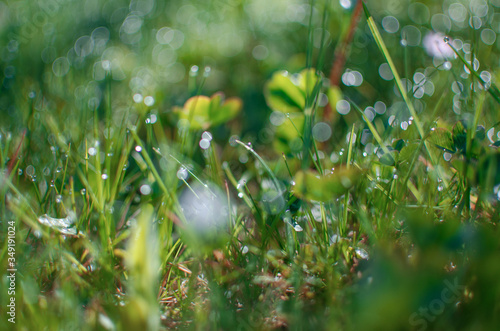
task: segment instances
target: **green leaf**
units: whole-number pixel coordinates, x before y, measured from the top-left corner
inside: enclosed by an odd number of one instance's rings
[[[452,166],[456,169],[462,178],[466,178],[474,185],[478,184],[477,183],[477,175],[475,170],[477,167],[477,162],[473,160],[474,164],[469,164],[467,167],[465,163],[466,162],[464,159],[460,159],[456,158],[458,159],[453,159],[451,162]]]
[[[475,134],[475,138],[479,140],[479,141],[483,141],[486,137],[486,131],[484,127],[484,126],[479,125],[481,126],[477,126],[476,132]]]
[[[299,86],[304,95],[310,96],[313,95],[314,90],[317,85],[320,78],[317,74],[315,69],[313,68],[308,68],[310,69],[305,69],[300,72],[298,76],[298,78]]]
[[[382,149],[378,150],[381,152],[377,153],[378,154],[380,163],[384,164],[385,165],[390,166],[394,165],[395,161],[397,157],[397,150],[392,149],[392,147],[388,146],[387,148],[389,149],[389,153],[385,153]]]
[[[304,110],[306,98],[307,95],[312,95],[320,79],[315,70],[311,68],[302,70],[299,74],[292,76],[286,71],[281,71],[274,73],[270,80],[266,83],[264,91],[267,104],[272,110],[287,113],[301,112]]]
[[[331,86],[327,89],[326,94],[328,98],[328,101],[332,109],[336,109],[336,106],[337,102],[343,99],[343,95],[341,89],[337,86]]]
[[[476,169],[479,182],[480,185],[489,190],[494,189],[492,188],[500,183],[500,153],[495,152],[489,153],[483,153],[483,155],[480,159],[478,165]]]
[[[405,143],[403,139],[399,139],[395,141],[392,145],[393,148],[398,151],[401,151],[402,149],[405,145]]]
[[[287,153],[291,151],[296,151],[301,150],[302,144],[302,140],[301,135],[303,131],[305,120],[305,115],[302,113],[291,113],[281,125],[277,126],[276,130],[276,134],[275,146],[279,151]]]
[[[454,145],[454,141],[452,135],[450,131],[444,128],[435,128],[429,135],[428,140],[432,143],[439,148],[444,149],[453,154],[456,150]]]
[[[187,121],[189,125],[189,129],[194,130],[208,129],[210,127],[222,124],[236,117],[242,108],[242,101],[238,98],[230,98],[224,101],[224,95],[220,92],[215,94],[210,98],[206,96],[195,96],[188,99],[182,108],[178,107],[174,107],[174,112],[179,115],[179,119]]]
[[[217,110],[212,113],[211,118],[212,126],[219,125],[224,123],[236,117],[242,108],[242,103],[241,99],[235,97],[233,98],[228,98]]]
[[[415,143],[410,143],[405,145],[400,151],[398,160],[399,162],[403,162],[410,161],[416,153],[419,146],[419,143],[413,142]]]
[[[454,126],[452,130],[454,146],[457,150],[460,150],[465,151],[466,147],[467,135],[466,129],[461,121],[458,121]]]
[[[379,147],[376,154],[379,158],[380,163],[384,164],[385,165],[390,166],[394,165],[396,158],[397,160],[398,151],[396,150],[391,146],[386,146],[382,147]]]
[[[325,176],[321,176],[317,173],[312,171],[300,171],[295,175],[294,180],[295,184],[293,188],[294,194],[301,198],[310,200],[326,202],[343,194],[357,183],[360,178],[360,171],[356,168],[347,169],[346,167],[342,167],[335,170],[334,173]]]

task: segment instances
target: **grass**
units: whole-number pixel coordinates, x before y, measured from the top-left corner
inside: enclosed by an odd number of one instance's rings
[[[499,165],[497,68],[499,47],[484,36],[495,30],[496,5],[492,2],[482,20],[484,33],[454,20],[447,56],[429,54],[419,45],[404,47],[382,20],[392,9],[377,1],[363,3],[367,20],[356,21],[360,12],[345,10],[338,2],[321,1],[263,4],[258,1],[209,4],[195,0],[184,3],[155,3],[153,10],[145,3],[132,10],[127,2],[106,2],[106,6],[57,2],[38,36],[26,35],[31,23],[18,21],[15,14],[0,27],[0,36],[6,45],[0,65],[3,73],[0,100],[0,222],[2,285],[0,329],[39,330],[277,330],[454,329],[495,330],[500,324]],[[391,14],[402,26],[418,28],[422,35],[432,27],[431,20],[419,23],[397,11]],[[7,5],[8,13],[36,13],[44,4]],[[330,69],[345,66],[344,74],[335,85],[327,79]],[[231,24],[244,44],[231,37],[226,24]],[[440,10],[436,4],[420,4],[434,15]],[[393,80],[380,72],[387,62]],[[228,33],[218,39],[204,30]],[[168,35],[157,36],[158,29],[168,26]],[[354,72],[361,73],[362,83],[356,83]],[[42,61],[32,59],[32,54],[41,54]],[[475,2],[470,11],[481,10]],[[470,62],[480,60],[480,69]]]

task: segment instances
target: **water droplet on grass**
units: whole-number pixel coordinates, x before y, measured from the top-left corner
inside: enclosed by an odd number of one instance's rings
[[[303,229],[299,224],[295,224],[294,226],[294,230],[297,232],[302,232],[303,230]]]
[[[38,221],[42,224],[60,232],[60,233],[70,235],[76,235],[77,233],[76,227],[72,226],[75,220],[74,214],[70,213],[67,217],[63,218],[53,218],[46,214],[43,215],[38,218]]]
[[[320,122],[316,124],[315,125],[312,130],[312,134],[315,140],[322,142],[326,141],[331,137],[332,131],[331,127],[327,123],[321,122]]]
[[[208,149],[210,146],[210,140],[205,139],[201,139],[199,143],[200,148],[202,148],[204,150]]]
[[[368,260],[369,259],[369,255],[368,254],[365,250],[361,248],[357,248],[355,251],[357,256],[362,259]]]
[[[155,101],[155,99],[151,96],[146,96],[144,99],[144,104],[149,107],[154,105]]]
[[[208,140],[210,142],[213,138],[212,134],[210,132],[206,131],[205,130],[202,134],[202,139]]]
[[[26,169],[26,174],[29,176],[34,176],[35,174],[35,169],[33,165],[28,165]]]
[[[188,176],[188,171],[183,167],[182,167],[177,171],[177,175],[178,179],[182,180],[186,180]]]
[[[137,93],[133,95],[133,100],[135,103],[139,103],[143,101],[143,96],[141,94]]]
[[[150,186],[146,184],[145,184],[140,187],[140,193],[143,195],[147,195],[151,194],[152,190]]]
[[[330,243],[330,245],[335,244],[339,242],[340,238],[338,235],[335,234],[331,236],[329,241]]]
[[[194,77],[198,75],[199,67],[197,65],[193,65],[190,69],[190,71],[189,76]]]
[[[210,66],[206,66],[204,69],[204,77],[208,77],[209,76],[211,72],[211,68]]]

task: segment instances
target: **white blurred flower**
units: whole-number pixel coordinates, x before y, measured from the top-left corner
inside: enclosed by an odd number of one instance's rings
[[[229,212],[227,198],[222,190],[216,186],[211,184],[203,185],[196,183],[191,186],[191,189],[186,189],[181,195],[179,201],[190,230],[200,235],[216,234],[224,228],[228,221]]]
[[[454,56],[454,51],[444,40],[446,36],[440,33],[430,32],[424,37],[423,44],[424,48],[429,55],[433,57],[444,59],[445,58],[449,58]]]

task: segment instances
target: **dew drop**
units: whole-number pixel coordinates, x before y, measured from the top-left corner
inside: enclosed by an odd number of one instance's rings
[[[198,75],[199,67],[197,65],[193,65],[190,69],[190,71],[189,75],[192,77],[194,77]]]
[[[26,174],[31,177],[35,175],[35,169],[33,165],[28,165],[26,169]]]
[[[43,173],[45,176],[49,176],[51,171],[49,167],[45,167],[43,171]]]
[[[204,138],[200,140],[199,144],[200,148],[202,148],[204,150],[208,149],[210,146],[210,140]]]
[[[133,95],[133,100],[135,103],[139,103],[143,101],[143,96],[141,94],[137,93]]]
[[[182,167],[177,171],[177,175],[178,179],[182,180],[186,180],[188,176],[188,171],[183,167]]]
[[[211,68],[210,66],[206,66],[204,69],[204,76],[207,77],[209,76],[211,72]]]
[[[151,194],[152,189],[151,188],[149,185],[145,184],[140,187],[140,193],[143,195],[147,195]]]
[[[146,96],[144,99],[144,104],[149,107],[154,105],[155,101],[155,99],[151,96]]]

